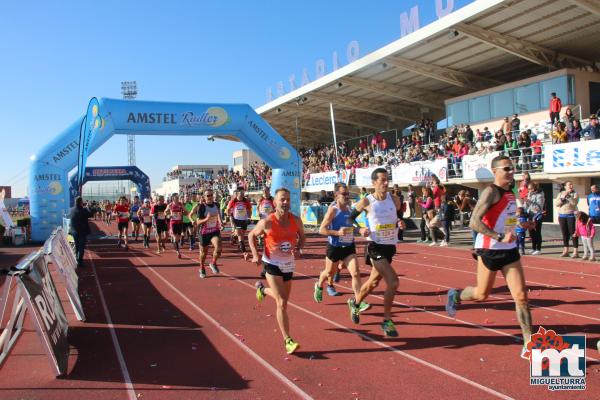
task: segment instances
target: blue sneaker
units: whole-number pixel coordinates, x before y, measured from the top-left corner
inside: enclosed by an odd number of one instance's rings
[[[334,296],[338,296],[341,294],[336,291],[335,287],[331,286],[327,286],[327,293],[328,295],[334,297]]]
[[[455,317],[457,310],[457,304],[460,302],[456,299],[458,298],[458,293],[459,293],[457,289],[449,289],[447,297],[447,302],[445,308],[447,312],[450,317]]]
[[[337,283],[340,281],[341,277],[339,271],[339,270],[334,274],[333,280],[336,284]]]

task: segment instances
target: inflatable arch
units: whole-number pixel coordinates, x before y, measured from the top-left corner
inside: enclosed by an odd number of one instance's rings
[[[92,98],[86,116],[82,116],[33,157],[29,183],[32,232],[32,239],[36,241],[45,240],[56,226],[62,225],[62,218],[70,206],[68,173],[78,165],[79,153],[80,129],[86,120],[90,120],[91,134],[85,146],[84,165],[87,154],[91,154],[115,134],[152,135],[182,135],[195,136],[228,135],[237,137],[259,156],[263,161],[273,169],[272,188],[286,187],[291,193],[291,211],[300,216],[300,159],[295,149],[288,143],[247,104],[206,104],[139,101],[102,98]],[[202,162],[202,152],[207,151],[206,146],[199,146],[198,161]],[[167,146],[156,151],[170,152]]]
[[[141,199],[150,198],[151,193],[150,188],[150,180],[148,176],[136,166],[111,166],[109,167],[86,167],[83,180],[81,184],[82,188],[86,182],[95,181],[107,181],[128,180],[134,183],[137,188],[137,194]],[[73,174],[69,181],[70,199],[70,204],[74,204],[74,198],[79,194],[78,174]]]

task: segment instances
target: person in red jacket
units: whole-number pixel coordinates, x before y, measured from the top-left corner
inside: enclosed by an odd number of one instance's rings
[[[121,246],[121,236],[123,239],[125,249],[128,249],[128,227],[130,216],[129,206],[127,203],[126,197],[122,196],[119,200],[117,205],[114,206],[113,213],[117,215],[118,223],[118,241],[117,246]]]
[[[249,200],[244,195],[244,190],[240,188],[237,191],[236,196],[230,202],[227,208],[228,214],[231,215],[233,224],[235,228],[235,234],[238,238],[238,242],[239,248],[244,255],[244,259],[248,257],[248,255],[244,241],[244,236],[246,232],[252,212],[252,206]]]
[[[562,108],[562,104],[560,98],[558,98],[555,92],[552,92],[551,95],[550,106],[549,110],[552,126],[554,126],[555,122],[561,121],[559,115]]]

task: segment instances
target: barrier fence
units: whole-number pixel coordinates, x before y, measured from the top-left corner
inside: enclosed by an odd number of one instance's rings
[[[85,321],[85,316],[78,292],[78,278],[76,272],[76,260],[62,227],[58,227],[40,249],[29,254],[16,266],[3,271],[7,276],[3,286],[0,301],[0,328],[2,332],[0,336],[0,367],[5,362],[22,331],[25,315],[28,314],[48,358],[52,369],[57,376],[66,374],[68,365],[69,347],[67,336],[68,321],[48,266],[49,261],[55,265],[56,270],[64,282],[67,295],[78,320]]]

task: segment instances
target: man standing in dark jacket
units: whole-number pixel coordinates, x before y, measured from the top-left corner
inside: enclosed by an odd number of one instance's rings
[[[90,233],[90,229],[88,219],[93,216],[89,209],[83,207],[83,201],[81,197],[77,197],[75,200],[75,205],[70,212],[70,225],[69,234],[73,235],[76,251],[76,256],[78,267],[84,267],[83,259],[87,235]]]
[[[589,123],[587,127],[581,131],[580,136],[585,140],[591,140],[600,139],[600,125],[598,121],[598,115],[592,114],[589,119]]]

